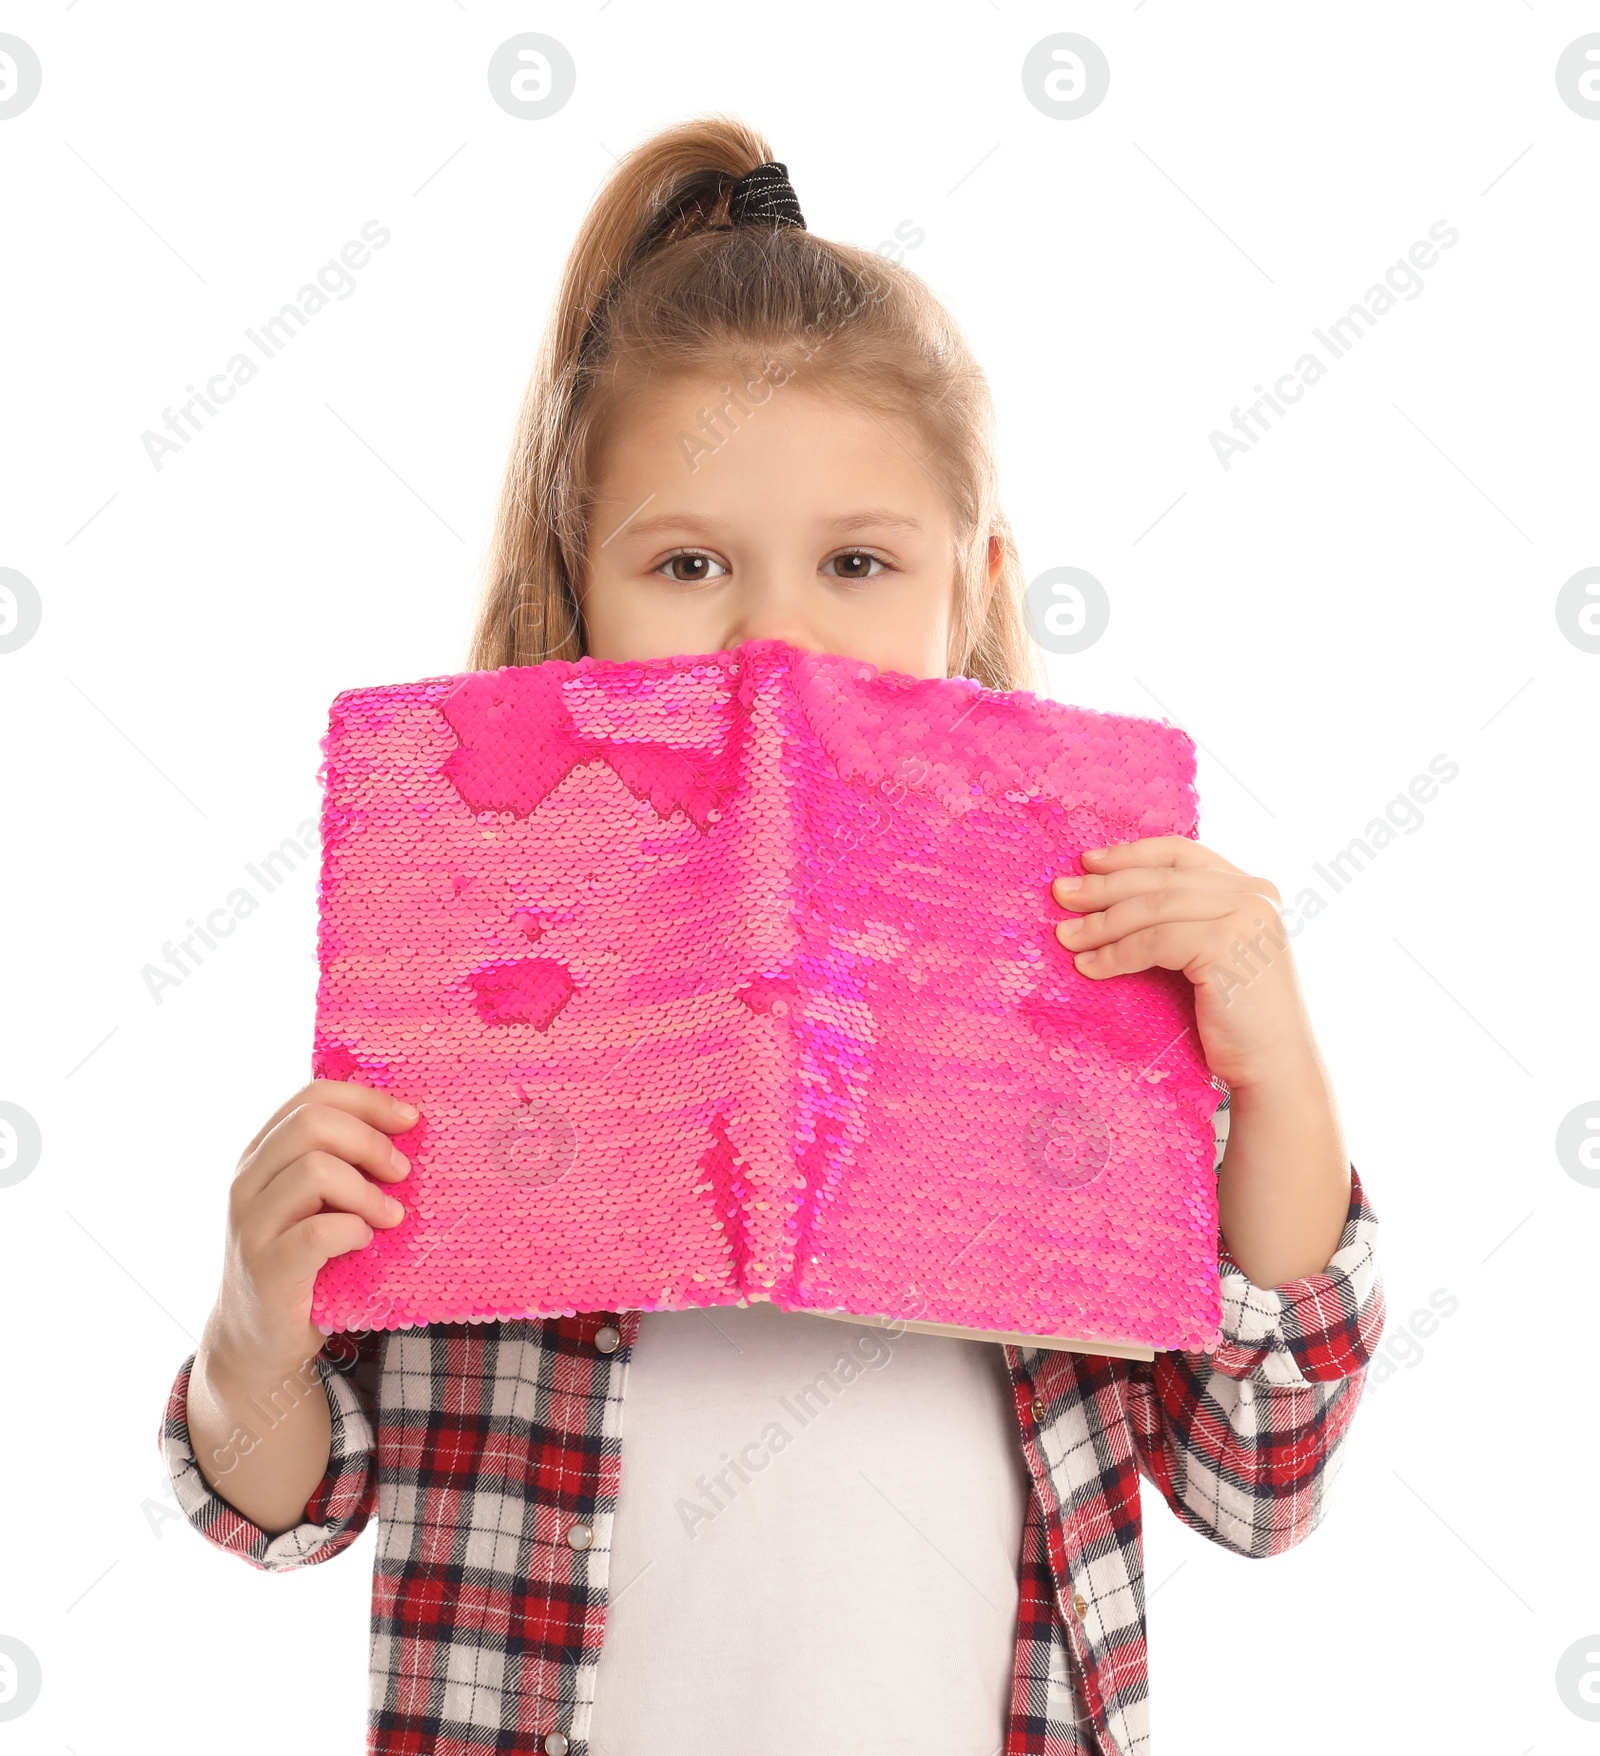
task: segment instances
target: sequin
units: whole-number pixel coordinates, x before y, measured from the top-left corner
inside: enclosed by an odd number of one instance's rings
[[[395,1142],[411,1159],[401,1224],[324,1266],[312,1316],[327,1331],[754,1301],[1017,1333],[1098,1338],[1158,1349],[1212,1347],[1221,1336],[1212,1115],[1224,1089],[1200,1055],[1190,983],[1165,969],[1090,981],[1054,937],[1053,877],[1082,871],[1082,848],[1197,829],[1194,745],[1178,727],[953,680],[921,680],[766,640],[717,654],[624,664],[584,659],[344,691],[332,704],[324,750],[315,1076],[378,1085],[420,1106],[422,1121]]]

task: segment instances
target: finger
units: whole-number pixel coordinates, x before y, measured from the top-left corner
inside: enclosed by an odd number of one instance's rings
[[[1149,927],[1113,940],[1102,946],[1073,952],[1074,969],[1087,978],[1099,980],[1109,976],[1136,973],[1154,968],[1185,970],[1203,949],[1204,924],[1184,921]]]
[[[316,1079],[303,1087],[277,1109],[247,1145],[241,1159],[257,1151],[268,1134],[293,1111],[312,1101],[347,1110],[372,1125],[393,1132],[403,1132],[417,1121],[417,1109],[390,1093],[353,1082]]]
[[[312,1282],[325,1263],[333,1257],[364,1248],[371,1243],[375,1233],[359,1216],[344,1213],[326,1212],[303,1220],[274,1242],[269,1253],[271,1271],[294,1284]]]
[[[367,1101],[317,1096],[288,1111],[261,1140],[259,1146],[244,1159],[234,1184],[234,1200],[248,1204],[287,1165],[311,1151],[326,1151],[384,1181],[395,1181],[408,1173],[410,1163],[389,1137],[389,1131],[402,1132],[396,1125],[404,1108],[395,1100],[368,1088],[343,1085],[343,1092],[363,1092]],[[363,1112],[383,1118],[378,1123],[364,1119]]]
[[[323,1211],[338,1211],[358,1215],[374,1229],[388,1229],[404,1219],[405,1208],[392,1195],[344,1160],[324,1151],[311,1151],[284,1169],[249,1203],[238,1229],[247,1252],[260,1252],[296,1224]]]
[[[1063,908],[1081,915],[1106,909],[1121,900],[1151,893],[1175,895],[1193,900],[1205,896],[1225,899],[1235,907],[1245,887],[1258,887],[1262,882],[1230,868],[1157,866],[1132,866],[1103,874],[1085,874],[1074,888],[1068,873],[1052,881],[1052,898]]]
[[[1166,835],[1082,850],[1081,858],[1086,870],[1103,873],[1135,866],[1207,867],[1242,874],[1242,870],[1209,847],[1187,836]]]
[[[1204,925],[1240,914],[1240,897],[1235,889],[1211,891],[1158,884],[1121,899],[1103,909],[1087,911],[1076,919],[1059,921],[1055,929],[1058,939],[1075,951],[1098,947],[1153,926],[1181,921]]]

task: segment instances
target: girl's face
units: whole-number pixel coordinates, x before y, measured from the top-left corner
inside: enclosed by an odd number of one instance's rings
[[[945,677],[955,585],[954,525],[933,475],[918,461],[926,446],[913,428],[790,384],[773,386],[766,401],[742,406],[724,391],[725,376],[666,380],[630,394],[615,412],[596,467],[587,577],[579,594],[589,653],[602,660],[638,660],[723,651],[747,640],[774,638],[922,678]]]

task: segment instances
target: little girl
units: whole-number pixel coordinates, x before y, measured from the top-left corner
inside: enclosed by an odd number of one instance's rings
[[[263,1569],[288,1570],[337,1555],[377,1512],[369,1750],[447,1756],[721,1756],[836,1751],[845,1756],[1149,1756],[1139,1476],[1195,1531],[1247,1557],[1278,1554],[1317,1528],[1384,1315],[1375,1230],[1302,1004],[1274,887],[1188,838],[1169,835],[1086,853],[1089,876],[1038,901],[1084,981],[1164,967],[1191,979],[1205,1060],[1228,1092],[1218,1144],[1224,1339],[1214,1352],[1163,1352],[1150,1362],[847,1324],[761,1304],[669,1313],[628,1310],[323,1337],[308,1318],[313,1281],[328,1257],[363,1247],[403,1211],[385,1189],[409,1170],[389,1138],[415,1125],[416,1111],[366,1085],[319,1079],[284,1102],[246,1147],[232,1189],[223,1285],[199,1347],[177,1373],[162,1434],[180,1505],[205,1537]],[[573,249],[514,444],[471,668],[579,658],[650,660],[776,638],[924,678],[964,675],[1001,690],[1033,682],[1016,547],[996,498],[988,386],[948,315],[910,271],[814,234],[762,137],[716,117],[668,129],[629,154],[604,188]]]

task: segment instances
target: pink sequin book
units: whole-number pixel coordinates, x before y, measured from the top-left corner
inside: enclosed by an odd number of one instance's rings
[[[325,1332],[771,1301],[784,1310],[1135,1358],[1217,1345],[1220,1316],[1214,1114],[1226,1089],[1203,1062],[1188,979],[1164,969],[1091,981],[1056,938],[1052,878],[1081,871],[1084,847],[1197,830],[1194,745],[1180,728],[953,679],[921,680],[773,640],[718,653],[641,662],[559,661],[343,691],[332,703],[324,751],[314,1076],[377,1085],[420,1107],[421,1121],[395,1142],[411,1159],[401,1223],[324,1265],[312,1317]]]

